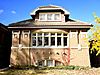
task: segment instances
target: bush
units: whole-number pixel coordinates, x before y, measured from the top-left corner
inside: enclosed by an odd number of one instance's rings
[[[38,69],[38,66],[30,65],[13,65],[15,66],[11,66],[10,69],[20,69],[18,70],[22,69],[20,70],[25,69]]]
[[[44,70],[48,70],[55,69],[59,69],[72,70],[78,70],[83,68],[84,67],[76,66],[70,65],[72,66],[61,66],[49,67],[39,67],[39,69]]]
[[[49,67],[45,66],[43,67],[31,65],[14,65],[16,66],[12,66],[11,69],[20,69],[18,70],[22,69],[20,70],[25,69],[29,69],[42,70],[46,70],[59,69],[71,70],[75,70],[86,69],[88,67],[75,66],[72,65],[68,66],[61,66]]]

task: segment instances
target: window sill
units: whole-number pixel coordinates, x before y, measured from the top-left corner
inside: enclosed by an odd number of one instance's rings
[[[30,48],[68,48],[68,46],[63,46],[65,47],[61,46],[59,46],[55,47],[57,46],[53,46],[49,47],[51,46],[41,47],[37,47],[34,46]]]

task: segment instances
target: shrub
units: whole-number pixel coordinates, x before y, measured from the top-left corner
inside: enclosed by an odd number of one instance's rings
[[[20,70],[25,69],[29,69],[42,70],[47,70],[56,69],[60,69],[71,70],[75,70],[86,69],[88,67],[75,66],[72,65],[68,66],[61,66],[49,67],[45,66],[43,67],[31,65],[14,65],[16,66],[12,66],[11,69],[20,69],[18,70],[22,69]]]

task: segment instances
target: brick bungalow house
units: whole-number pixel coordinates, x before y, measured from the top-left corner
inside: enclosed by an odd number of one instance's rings
[[[69,18],[70,14],[68,11],[59,6],[51,5],[47,5],[49,6],[41,6],[31,12],[30,14],[32,18],[33,19],[30,19],[22,21],[15,23],[10,24],[8,28],[12,31],[12,35],[11,60],[11,65],[31,65],[48,66],[52,66],[65,65],[69,65],[86,66],[90,66],[90,63],[89,50],[87,42],[85,39],[86,37],[87,39],[87,32],[90,28],[93,25],[83,22],[74,20]]]

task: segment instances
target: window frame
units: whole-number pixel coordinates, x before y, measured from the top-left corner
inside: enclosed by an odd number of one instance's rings
[[[39,13],[39,21],[61,21],[61,13]],[[55,15],[59,14],[57,15],[59,15],[59,19],[55,19]],[[51,20],[48,20],[48,15],[52,15],[51,18]],[[41,15],[45,15],[43,20],[41,20]]]
[[[45,21],[46,20],[46,16],[48,15],[44,14],[39,14],[39,20],[41,21]],[[43,18],[43,16],[44,16],[44,17]],[[41,18],[42,18],[42,19],[41,20]]]
[[[54,20],[59,21],[61,17],[60,18],[61,15],[57,13],[58,14],[54,14]],[[59,19],[55,19],[55,17],[58,17],[55,15],[59,15]]]
[[[53,19],[53,14],[47,14],[47,21],[52,21]]]
[[[42,45],[40,46],[38,46],[38,37],[41,37],[39,36],[38,36],[38,32],[34,33],[36,34],[36,36],[31,36],[31,38],[36,37],[36,44],[37,45],[33,46],[33,38],[31,41],[31,46],[35,48],[68,48],[69,42],[68,44],[69,40],[68,42],[69,38],[68,37],[68,32],[67,34],[66,32],[67,36],[64,36],[64,33],[59,33],[62,35],[58,36],[57,35],[57,33],[54,33],[54,35],[52,37],[50,32],[45,32],[49,35],[45,36],[44,34],[45,34],[43,31],[42,36]],[[57,43],[57,37],[62,37],[61,38],[61,45],[58,46]],[[55,45],[51,45],[51,38],[54,37],[55,37]],[[48,45],[44,45],[45,41],[44,43],[44,38],[47,37],[48,37]],[[67,45],[65,47],[64,44],[64,37],[67,37]],[[33,35],[33,33],[31,34]]]
[[[58,66],[62,66],[64,64],[60,62],[55,60],[47,59],[48,60],[43,60],[39,61],[38,59],[37,65],[42,67],[45,66],[51,67]],[[50,62],[50,63],[49,64],[49,62]]]

